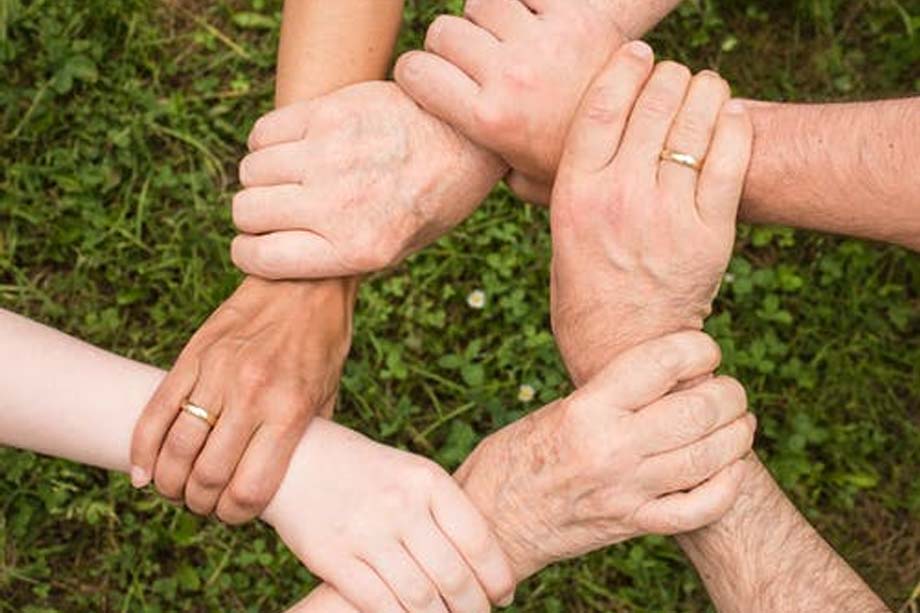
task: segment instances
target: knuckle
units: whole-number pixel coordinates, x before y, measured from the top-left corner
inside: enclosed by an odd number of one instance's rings
[[[422,583],[413,581],[406,587],[407,591],[403,596],[407,600],[411,610],[426,610],[435,603],[438,596],[433,587],[428,582]]]
[[[219,489],[226,485],[228,478],[226,471],[222,470],[219,465],[212,463],[201,463],[200,465],[196,465],[192,473],[192,480],[201,488],[207,490]]]
[[[710,127],[704,116],[696,113],[686,113],[676,125],[673,137],[677,142],[683,145],[708,142]]]
[[[445,479],[449,479],[447,473],[439,466],[433,462],[423,461],[418,464],[413,470],[410,476],[409,481],[417,491],[432,491],[436,486],[445,484]]]
[[[710,473],[714,462],[713,458],[714,454],[713,446],[705,442],[691,446],[688,450],[687,457],[688,470],[689,474],[699,478]]]
[[[616,123],[622,115],[623,110],[617,102],[616,93],[613,86],[606,84],[602,84],[592,89],[585,103],[584,114],[590,119],[595,122],[609,125]]]
[[[258,481],[250,480],[240,480],[232,482],[229,488],[228,495],[230,502],[238,508],[250,511],[260,509],[269,502],[270,496],[264,485]]]
[[[377,501],[384,516],[391,514],[405,513],[411,504],[411,497],[403,486],[390,486],[383,489],[380,493]]]
[[[669,116],[677,104],[676,97],[672,94],[670,89],[662,87],[648,90],[641,104],[636,112],[655,119]]]
[[[701,393],[691,393],[683,398],[681,405],[681,422],[696,436],[700,436],[710,431],[716,424],[718,417],[718,413],[706,395]]]
[[[473,120],[482,131],[489,133],[503,133],[510,130],[510,126],[513,122],[510,114],[505,107],[492,99],[488,102],[475,105],[473,111]]]
[[[471,574],[465,566],[459,565],[451,565],[445,569],[440,579],[440,584],[443,591],[449,594],[461,594],[465,592],[470,588],[472,580]]]
[[[530,90],[539,82],[539,76],[533,64],[526,62],[516,62],[505,65],[501,71],[501,77],[505,84],[514,89]]]
[[[263,361],[256,359],[251,359],[247,360],[243,360],[237,368],[236,380],[241,389],[245,393],[251,393],[254,391],[261,391],[268,385],[272,378],[272,367]]]
[[[188,457],[194,454],[197,450],[200,444],[200,434],[188,428],[178,426],[170,432],[165,444],[165,449],[168,454],[179,457]]]

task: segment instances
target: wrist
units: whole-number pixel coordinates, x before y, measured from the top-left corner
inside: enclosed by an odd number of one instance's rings
[[[546,438],[547,433],[557,433],[562,426],[558,420],[563,412],[554,410],[556,402],[494,433],[482,441],[467,458],[454,476],[469,498],[488,521],[510,565],[516,582],[521,582],[560,557],[544,548],[554,531],[553,527],[533,509],[533,505],[521,491],[529,489],[516,480],[507,467],[522,461],[521,450],[531,450],[534,456],[525,462],[537,465],[543,461],[540,454],[553,445]]]

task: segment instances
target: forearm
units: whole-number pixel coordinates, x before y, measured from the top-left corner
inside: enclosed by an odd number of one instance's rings
[[[920,248],[920,143],[914,126],[920,125],[920,102],[919,98],[846,104],[779,104],[754,102],[749,105],[755,128],[754,154],[747,178],[741,213],[743,219],[756,223],[774,223],[897,243],[916,250]]]
[[[106,352],[16,315],[0,309],[0,391],[0,443],[103,468],[128,472],[132,429],[141,411],[163,377],[162,371]]]
[[[382,78],[386,73],[401,22],[403,0],[339,0],[332,2],[321,0],[285,0],[278,59],[275,106],[280,107],[291,103],[316,97],[354,83]]]
[[[748,462],[748,475],[737,503],[719,522],[702,530],[677,537],[680,544],[698,570],[719,613],[782,613],[787,611],[823,613],[827,611],[861,613],[889,611],[886,606],[794,507],[759,461],[753,455]]]

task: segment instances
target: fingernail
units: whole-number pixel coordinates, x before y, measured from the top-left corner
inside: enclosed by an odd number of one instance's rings
[[[736,99],[732,99],[725,104],[725,112],[730,114],[739,115],[745,113],[746,109],[744,103]]]
[[[652,47],[643,41],[638,40],[628,43],[628,52],[638,58],[643,59],[647,59],[653,57],[654,53]]]
[[[139,489],[147,486],[150,481],[150,476],[148,472],[139,466],[132,466],[130,473],[131,482],[134,487]]]
[[[512,593],[498,603],[498,607],[504,608],[508,607],[512,605],[514,601],[514,593]]]

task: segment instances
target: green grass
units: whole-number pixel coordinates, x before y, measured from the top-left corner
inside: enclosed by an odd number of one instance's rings
[[[0,0],[0,304],[115,351],[167,367],[202,319],[235,287],[239,277],[228,262],[229,202],[249,125],[270,106],[279,2],[231,0],[174,4],[140,0],[67,2]],[[725,349],[726,368],[745,382],[761,424],[758,448],[794,501],[893,607],[916,612],[920,600],[920,258],[897,249],[774,228],[745,229],[710,328]],[[549,244],[545,211],[525,207],[501,189],[455,234],[362,289],[354,350],[346,371],[340,419],[379,439],[455,465],[480,437],[539,405],[516,400],[518,385],[529,382],[544,401],[565,393],[568,386],[549,333],[547,302]],[[125,478],[15,451],[0,449],[0,612],[278,610],[308,590],[311,579],[268,529],[258,525],[232,530],[193,517],[147,493],[133,493]],[[650,37],[661,55],[724,72],[740,95],[787,100],[848,100],[920,92],[920,7],[916,1],[844,0],[725,0],[687,4]],[[522,587],[516,611],[707,611],[710,607],[699,581],[670,540],[648,537],[548,570]],[[426,23],[446,5],[455,11],[461,2],[409,0],[401,49],[419,45]],[[470,311],[465,295],[479,287],[488,294],[486,309]]]

